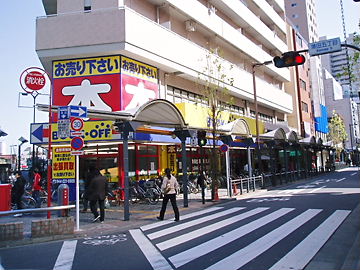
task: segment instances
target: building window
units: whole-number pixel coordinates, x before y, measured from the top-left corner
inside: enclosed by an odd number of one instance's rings
[[[293,14],[292,17],[293,18],[295,19],[299,17],[298,14]]]
[[[304,80],[300,79],[300,87],[306,91],[307,90],[306,86],[306,82]]]
[[[297,3],[293,3],[292,2],[291,7],[296,7],[297,5]]]
[[[308,104],[304,102],[301,102],[302,110],[303,111],[307,113],[308,113]]]

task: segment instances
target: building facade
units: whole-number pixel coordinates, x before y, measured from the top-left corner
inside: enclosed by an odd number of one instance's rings
[[[275,127],[279,124],[287,126],[289,122],[288,115],[294,111],[293,92],[300,89],[301,99],[309,106],[308,82],[291,91],[286,90],[285,84],[291,81],[290,69],[285,68],[279,69],[272,65],[262,65],[254,68],[254,64],[264,63],[289,50],[288,45],[284,1],[278,0],[257,1],[153,0],[43,0],[47,16],[36,18],[36,51],[43,66],[53,77],[53,106],[81,105],[96,110],[114,112],[131,110],[151,100],[166,99],[176,106],[189,126],[196,129],[211,130],[212,120],[207,112],[209,103],[204,90],[208,80],[213,80],[227,90],[227,95],[218,99],[219,103],[224,109],[217,125],[225,125],[239,119],[246,121],[251,136],[256,136],[256,109],[254,96],[253,71],[255,76],[260,134],[271,130],[265,128],[267,122]],[[172,167],[174,172],[182,168],[179,150],[179,142],[168,136],[161,136],[167,133],[162,129],[160,137],[135,133],[129,146],[129,175],[137,178],[159,174],[164,167]],[[84,128],[86,149],[82,167],[97,162],[103,169],[111,169],[111,181],[117,181],[123,178],[121,167],[121,136],[111,129],[111,124],[105,121],[87,122]],[[305,110],[301,115],[305,126],[298,118],[291,129],[311,134],[311,112]],[[188,145],[187,154],[190,159],[187,165],[190,172],[198,170],[201,155],[198,148]],[[240,170],[247,161],[246,147],[240,146],[237,151],[232,151],[234,170]],[[220,76],[211,75],[214,65],[209,67],[210,57],[222,66]],[[55,144],[63,143],[59,129],[55,126],[51,135]],[[299,67],[299,79],[307,75],[306,68]]]

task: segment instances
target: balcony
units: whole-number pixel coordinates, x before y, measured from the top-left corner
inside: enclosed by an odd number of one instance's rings
[[[41,61],[46,69],[50,71],[52,60],[77,58],[95,56],[121,54],[155,66],[168,73],[177,72],[188,79],[196,81],[200,71],[204,69],[207,51],[203,48],[160,25],[127,8],[114,8],[88,12],[72,13],[37,18],[36,50]],[[291,96],[258,78],[258,99],[259,103],[271,108],[279,110],[286,113],[292,110]],[[234,87],[230,87],[233,95],[249,100],[253,99],[251,74],[237,67],[230,69],[231,63],[227,63],[228,68],[228,76],[235,79]],[[268,72],[272,72],[284,81],[288,80],[289,73],[288,69],[277,69],[273,71],[269,68]]]

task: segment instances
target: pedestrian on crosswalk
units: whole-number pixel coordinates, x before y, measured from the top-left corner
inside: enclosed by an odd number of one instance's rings
[[[162,203],[162,207],[160,211],[160,215],[156,218],[159,220],[163,220],[164,218],[165,213],[168,201],[170,200],[172,205],[175,216],[175,221],[179,221],[180,220],[179,216],[179,212],[176,201],[176,196],[179,185],[176,179],[172,174],[171,176],[171,170],[168,168],[165,169],[165,174],[161,188],[164,194],[163,202]]]
[[[200,171],[197,181],[197,185],[200,186],[201,190],[202,198],[202,204],[205,204],[205,193],[206,183],[205,185],[206,180],[206,176],[204,171]]]

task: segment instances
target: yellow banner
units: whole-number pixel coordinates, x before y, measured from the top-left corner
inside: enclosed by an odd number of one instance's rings
[[[105,56],[101,57],[87,58],[80,59],[76,59],[56,61],[53,62],[53,79],[62,78],[68,78],[84,76],[98,75],[109,74],[113,74],[120,73],[120,56]]]
[[[71,148],[69,147],[53,147],[52,176],[53,179],[62,179],[75,178],[75,156],[71,154]]]
[[[207,107],[190,103],[178,103],[174,105],[179,109],[187,124],[191,127],[198,128],[211,129],[212,125],[212,120],[210,116],[211,114]],[[249,118],[244,116],[240,116],[227,111],[222,111],[218,120],[217,127],[224,125],[237,119],[245,119],[250,129],[250,133],[254,135],[256,134],[256,123],[255,119]],[[260,134],[264,132],[264,124],[259,120],[259,128]]]
[[[156,83],[158,83],[158,72],[157,68],[151,66],[135,60],[122,56],[121,59],[121,73],[141,79],[149,81]]]
[[[109,140],[113,139],[112,129],[113,121],[85,121],[83,130],[84,132],[84,141],[90,141]],[[64,139],[58,137],[58,124],[56,123],[57,124],[52,124],[52,140],[54,143],[59,142],[70,142],[72,138],[68,138]]]

